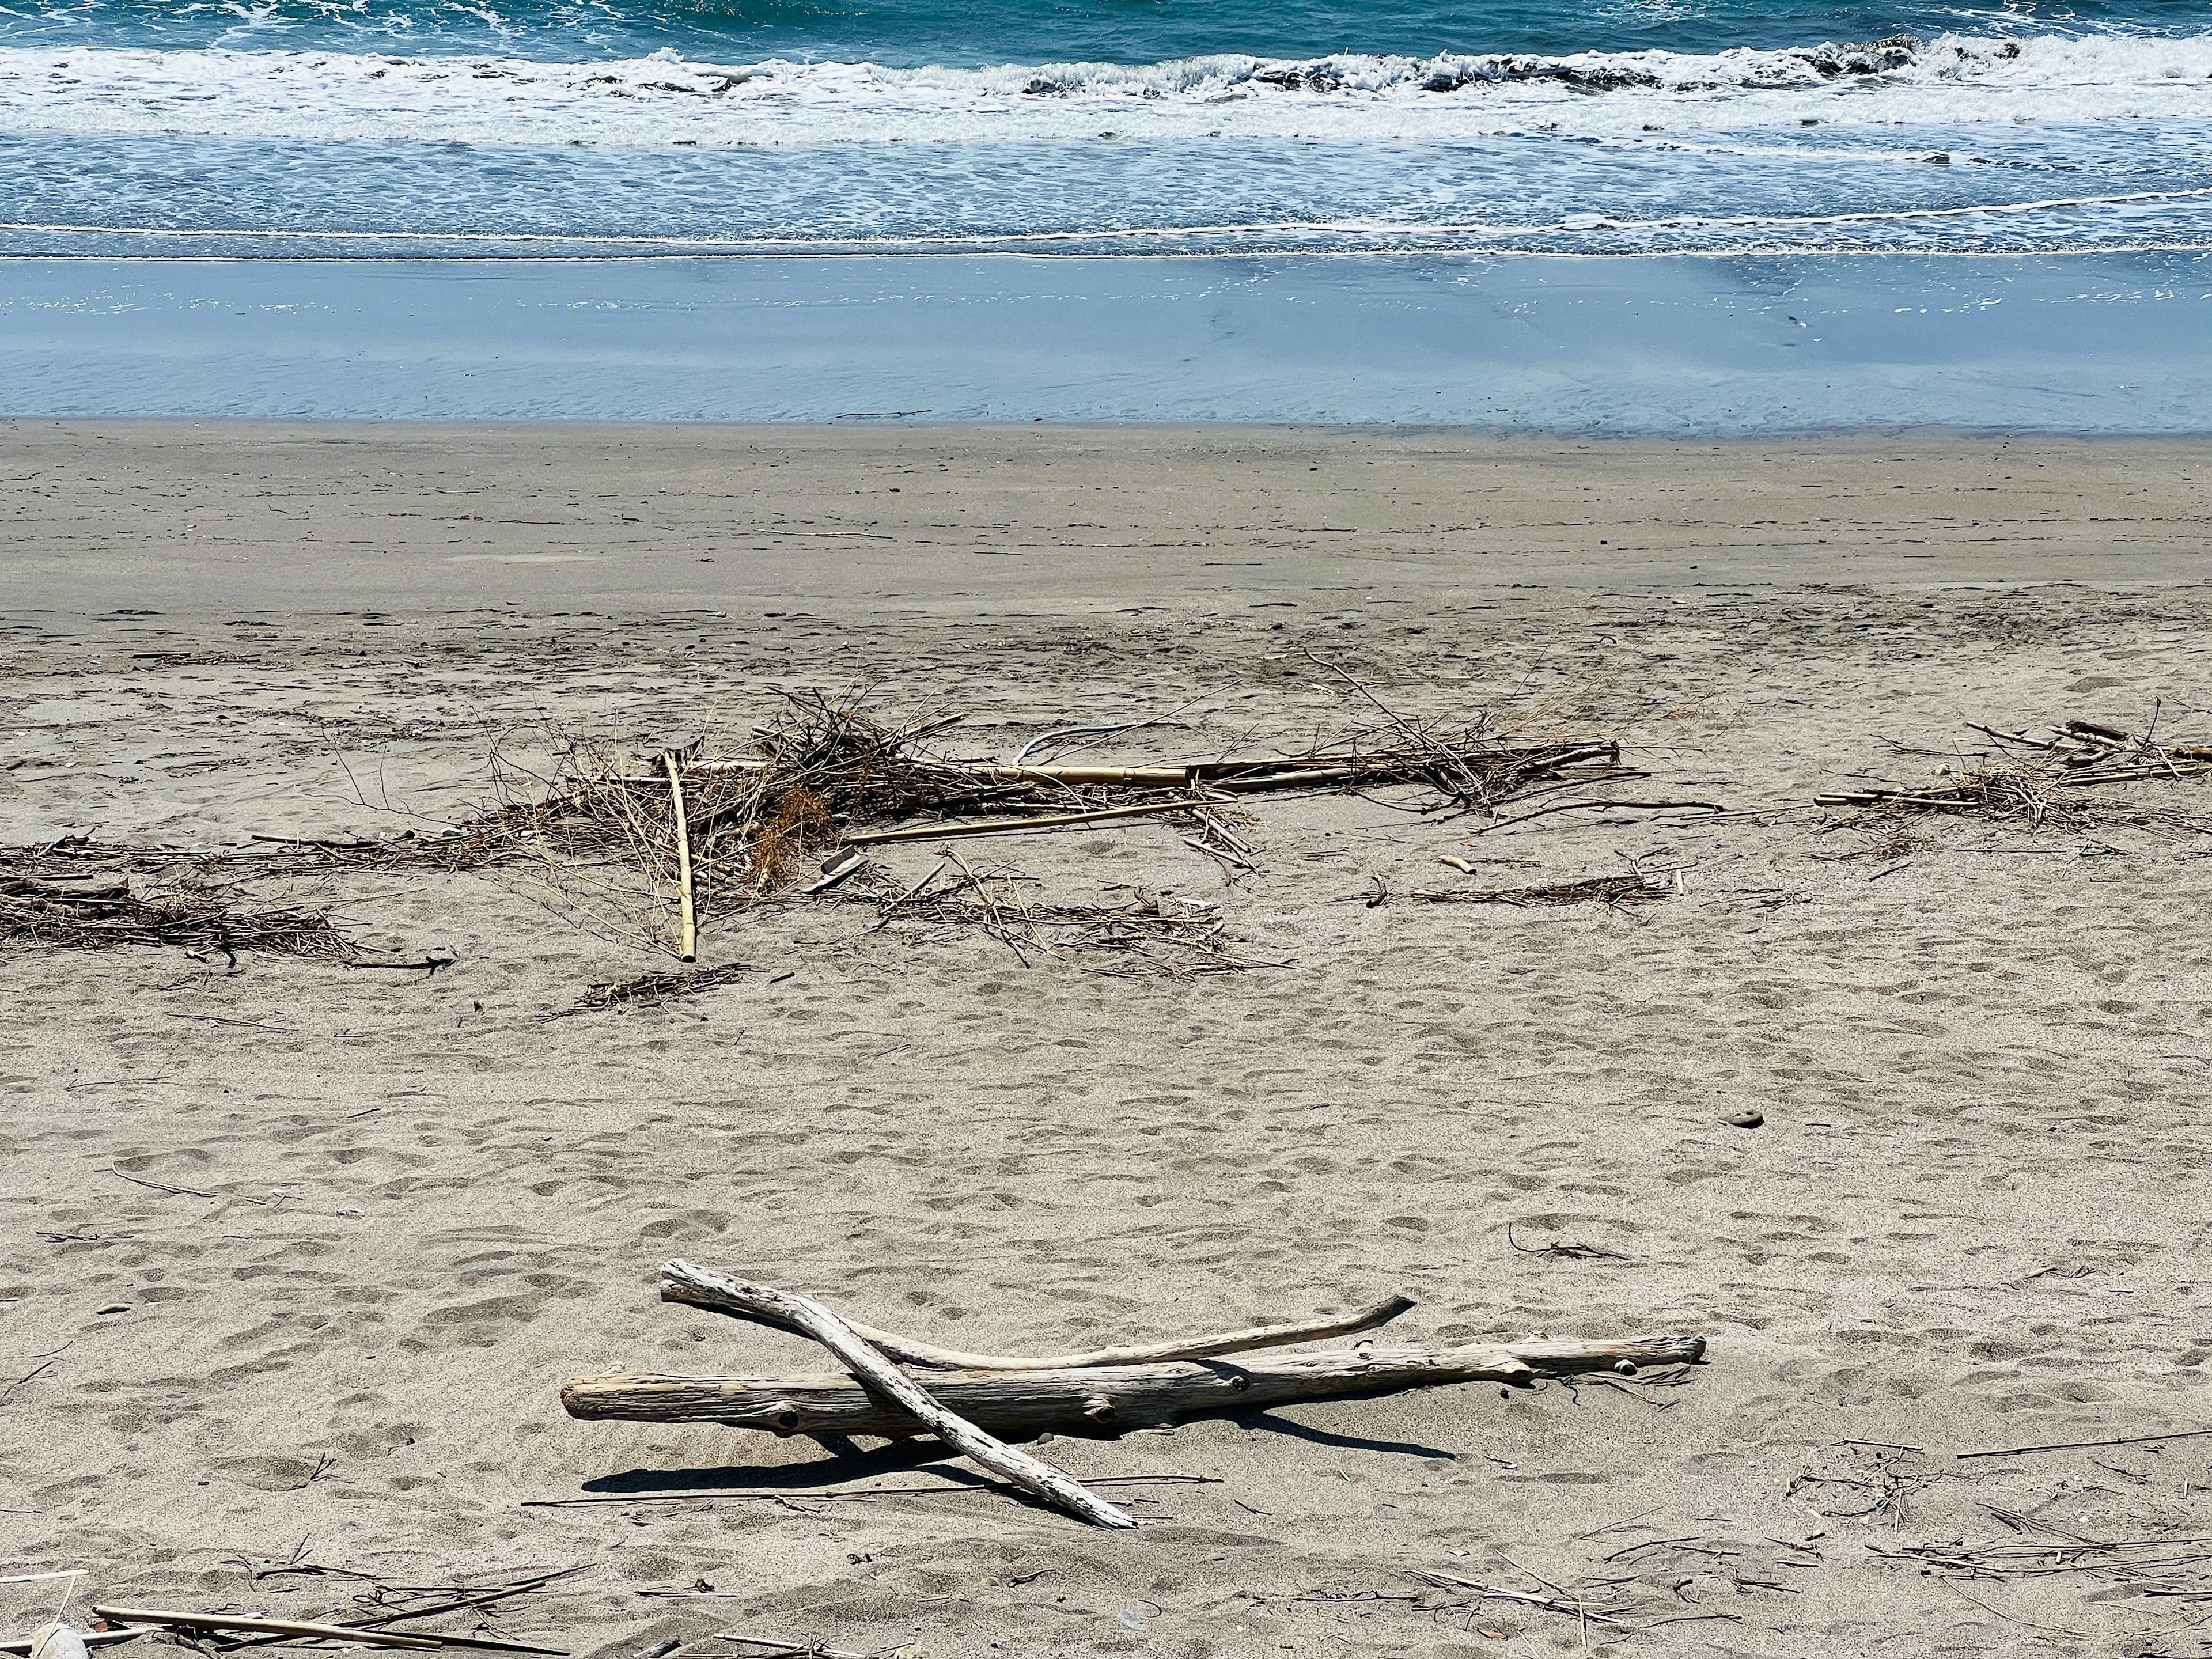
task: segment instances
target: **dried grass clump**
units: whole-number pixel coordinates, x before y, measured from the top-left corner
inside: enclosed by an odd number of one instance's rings
[[[795,880],[810,854],[835,844],[839,832],[826,798],[801,786],[787,790],[766,817],[758,823],[748,851],[746,881],[757,892],[779,890]]]

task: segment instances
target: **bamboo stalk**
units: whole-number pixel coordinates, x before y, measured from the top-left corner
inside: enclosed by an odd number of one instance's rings
[[[675,843],[678,860],[680,914],[678,958],[684,963],[696,961],[696,917],[687,817],[678,757],[672,750],[663,755],[672,802]]]
[[[950,1444],[975,1462],[1064,1512],[1102,1526],[1127,1528],[1138,1524],[1127,1511],[1097,1497],[1066,1473],[1006,1444],[946,1408],[828,1309],[805,1297],[732,1279],[676,1261],[668,1270],[714,1289],[733,1304],[749,1305],[822,1344],[853,1372],[870,1397]]]
[[[851,1321],[846,1322],[855,1334],[896,1360],[941,1369],[985,1371],[1037,1371],[1188,1360],[1279,1346],[1366,1331],[1389,1322],[1416,1305],[1413,1299],[1400,1294],[1356,1314],[1339,1319],[1254,1328],[1183,1340],[1120,1346],[1056,1356],[1018,1357],[970,1353],[917,1342]],[[750,1299],[733,1301],[720,1290],[717,1276],[703,1274],[686,1262],[671,1261],[665,1268],[660,1290],[663,1300],[702,1307],[781,1328],[781,1322],[767,1318]]]

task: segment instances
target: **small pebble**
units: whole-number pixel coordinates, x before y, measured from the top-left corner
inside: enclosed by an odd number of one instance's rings
[[[1729,1126],[1748,1129],[1760,1127],[1765,1120],[1762,1113],[1756,1109],[1745,1109],[1724,1114],[1718,1121]]]

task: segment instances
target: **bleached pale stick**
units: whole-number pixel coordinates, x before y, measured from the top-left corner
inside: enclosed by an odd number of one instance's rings
[[[1066,1513],[1103,1527],[1134,1528],[1138,1523],[1127,1511],[1095,1496],[1068,1474],[1002,1442],[945,1407],[862,1338],[842,1318],[807,1297],[732,1279],[681,1261],[671,1261],[665,1271],[695,1283],[710,1285],[732,1304],[749,1305],[822,1344],[853,1373],[867,1393],[912,1425],[905,1432],[933,1432],[976,1464]]]
[[[1398,1294],[1356,1314],[1337,1319],[1240,1329],[1192,1338],[1124,1346],[1054,1356],[1024,1357],[973,1353],[935,1346],[848,1320],[856,1334],[896,1360],[941,1369],[988,1371],[1038,1371],[1168,1362],[1287,1346],[1378,1328],[1418,1305],[1412,1298]],[[782,1322],[763,1315],[752,1304],[735,1304],[718,1289],[714,1275],[702,1275],[689,1263],[672,1261],[665,1267],[659,1291],[665,1301],[687,1304],[779,1327]]]

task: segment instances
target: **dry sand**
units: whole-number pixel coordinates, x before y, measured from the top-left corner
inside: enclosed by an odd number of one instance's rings
[[[84,1566],[100,1600],[343,1616],[362,1586],[588,1567],[491,1628],[608,1656],[721,1631],[963,1659],[990,1655],[2200,1654],[2205,1601],[2139,1595],[2091,1571],[1966,1582],[1882,1553],[2023,1537],[1996,1510],[2100,1540],[2212,1534],[2212,1438],[1962,1462],[1960,1450],[2211,1428],[2203,1102],[2212,1072],[2212,842],[1952,823],[1899,857],[1808,811],[1768,818],[1570,812],[1492,835],[1408,814],[1398,797],[1261,803],[1256,872],[1236,884],[1158,824],[974,846],[1074,897],[1131,884],[1221,902],[1254,971],[1181,983],[1115,977],[802,908],[708,924],[702,960],[751,963],[738,984],[681,1006],[544,1022],[585,985],[666,959],[567,926],[527,887],[486,876],[336,880],[318,895],[368,942],[459,957],[436,977],[134,951],[0,957],[8,1106],[0,1298],[0,1571]],[[2203,551],[2212,446],[1911,438],[1713,447],[1274,431],[374,428],[21,422],[3,428],[7,559],[0,840],[83,836],[199,846],[447,821],[483,797],[489,752],[542,750],[548,723],[655,746],[766,717],[783,689],[872,682],[884,708],[967,710],[949,747],[1000,756],[1051,726],[1176,712],[1194,728],[1116,739],[1116,755],[1289,739],[1368,717],[1307,647],[1416,714],[1476,711],[1621,734],[1659,793],[1763,808],[1858,780],[1921,781],[1988,746],[1970,728],[2087,715],[2212,738],[2212,595]],[[815,1370],[809,1347],[656,1302],[653,1270],[673,1253],[811,1291],[869,1322],[970,1348],[1035,1349],[1339,1310],[1403,1287],[1413,1337],[1703,1333],[1711,1362],[1673,1389],[1457,1388],[1044,1448],[1079,1475],[1196,1473],[1220,1483],[1123,1488],[1150,1524],[1108,1535],[988,1493],[811,1502],[820,1486],[941,1482],[960,1467],[908,1450],[839,1463],[810,1441],[564,1419],[557,1384],[593,1370]],[[1410,890],[1613,872],[1686,866],[1684,895],[1632,912],[1417,905]],[[1423,1589],[1416,1567],[1536,1596],[1577,1585],[1641,1630]],[[2212,811],[2212,788],[2176,782],[2139,798]],[[19,1635],[48,1587],[7,1586]]]

